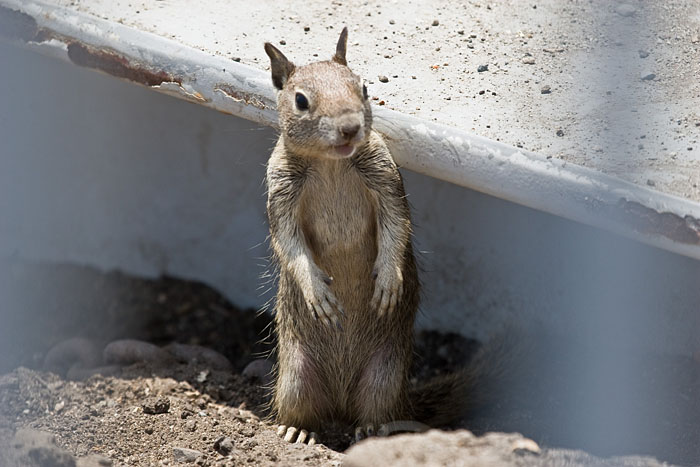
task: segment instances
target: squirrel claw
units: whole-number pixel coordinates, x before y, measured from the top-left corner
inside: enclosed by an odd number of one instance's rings
[[[305,443],[311,446],[317,444],[317,434],[314,432],[309,433],[306,429],[299,429],[293,426],[279,425],[277,431],[277,435],[289,443]]]

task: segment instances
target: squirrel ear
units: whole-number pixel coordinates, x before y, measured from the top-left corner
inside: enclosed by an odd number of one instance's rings
[[[271,61],[271,71],[273,84],[278,90],[282,90],[282,89],[295,68],[294,64],[287,59],[284,54],[270,43],[266,42],[264,46],[265,50]]]
[[[347,27],[344,27],[341,33],[337,45],[335,54],[332,60],[342,65],[347,66],[346,56],[347,44],[347,40],[348,32]]]

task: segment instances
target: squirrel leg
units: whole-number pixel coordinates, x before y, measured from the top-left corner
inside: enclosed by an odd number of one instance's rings
[[[381,424],[406,417],[408,413],[408,405],[405,387],[408,363],[407,358],[403,357],[406,353],[400,351],[388,343],[376,350],[370,358],[362,373],[354,393],[354,402],[358,416],[358,425],[370,435],[374,435],[374,430],[380,428]]]
[[[329,406],[318,371],[308,354],[300,343],[292,343],[279,351],[280,364],[275,386],[273,404],[279,425],[278,434],[289,442],[307,442],[314,445],[317,438],[315,433],[306,431],[310,428],[316,428],[324,418]]]

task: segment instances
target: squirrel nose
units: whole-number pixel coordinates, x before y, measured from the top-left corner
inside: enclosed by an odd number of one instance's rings
[[[359,131],[360,127],[360,123],[344,123],[339,129],[342,136],[348,140],[354,137]]]

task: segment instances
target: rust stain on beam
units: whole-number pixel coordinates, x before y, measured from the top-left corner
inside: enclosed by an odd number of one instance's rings
[[[689,215],[682,217],[676,214],[668,212],[660,212],[645,206],[640,203],[621,198],[618,204],[618,210],[622,215],[624,220],[636,230],[641,233],[645,234],[660,235],[669,239],[675,242],[692,245],[700,245],[700,220]]]
[[[68,44],[68,56],[73,63],[80,66],[97,69],[116,77],[126,79],[149,86],[157,86],[166,82],[174,82],[182,85],[182,80],[163,71],[154,71],[144,66],[133,63],[123,56],[118,54],[112,50],[104,48],[94,48],[78,42],[72,42]]]
[[[248,93],[242,92],[233,88],[232,86],[226,84],[220,83],[214,86],[214,91],[219,91],[238,102],[242,102],[247,105],[251,105],[262,110],[274,110],[275,107],[269,105],[262,99],[258,96]]]

